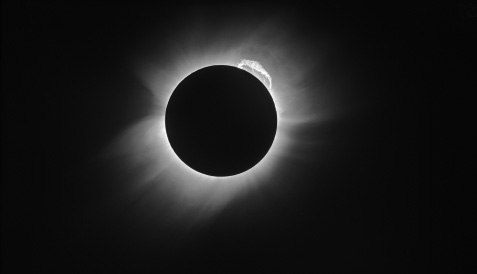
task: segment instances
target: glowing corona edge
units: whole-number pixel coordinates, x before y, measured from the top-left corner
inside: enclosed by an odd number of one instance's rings
[[[164,46],[165,50],[144,55],[136,59],[136,71],[140,80],[151,93],[156,105],[150,115],[144,118],[123,133],[105,152],[106,157],[119,159],[118,177],[121,182],[123,197],[117,199],[134,199],[135,195],[147,191],[146,198],[142,195],[141,204],[150,212],[156,210],[149,216],[155,216],[162,222],[178,224],[189,223],[199,223],[211,217],[236,198],[259,189],[266,184],[270,184],[282,177],[286,173],[287,158],[292,155],[290,148],[297,142],[295,131],[298,126],[317,120],[312,108],[313,103],[307,96],[308,88],[302,84],[307,73],[314,64],[308,63],[306,58],[300,58],[295,61],[303,51],[294,40],[285,41],[286,35],[263,35],[284,31],[270,26],[251,33],[239,43],[228,44],[225,33],[214,38],[216,43],[199,44],[189,39],[198,35],[192,31],[178,31],[177,37],[182,37],[189,40],[179,41],[180,47],[175,44]],[[169,98],[176,87],[185,77],[202,68],[214,65],[227,65],[241,68],[250,72],[263,82],[271,94],[277,111],[277,132],[273,143],[267,155],[254,167],[238,175],[226,177],[214,177],[199,173],[185,165],[174,152],[170,146],[165,128],[165,112]],[[264,42],[261,37],[280,37]],[[242,58],[247,55],[262,62]],[[137,205],[137,210],[141,212],[141,205]],[[287,64],[282,67],[277,64]]]

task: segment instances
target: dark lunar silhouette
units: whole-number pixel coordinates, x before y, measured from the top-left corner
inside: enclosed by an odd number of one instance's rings
[[[277,114],[273,100],[267,88],[255,77],[248,72],[235,67],[219,65],[203,68],[186,77],[175,89],[168,103],[165,117],[167,136],[172,148],[180,159],[191,168],[201,173],[213,176],[232,176],[248,170],[260,162],[270,149],[276,133],[277,125]]]

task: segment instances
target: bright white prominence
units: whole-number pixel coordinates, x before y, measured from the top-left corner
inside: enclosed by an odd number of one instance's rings
[[[259,62],[252,60],[248,60],[244,59],[238,64],[238,68],[246,70],[245,69],[245,67],[249,67],[252,71],[253,72],[258,72],[261,76],[265,77],[268,81],[268,86],[266,85],[269,90],[273,89],[272,88],[272,80],[270,75],[269,74],[262,66]]]

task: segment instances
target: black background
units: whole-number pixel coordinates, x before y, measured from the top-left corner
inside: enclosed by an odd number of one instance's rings
[[[476,6],[470,3],[450,6],[394,6],[381,7],[299,6],[250,6],[219,7],[197,6],[197,13],[206,14],[212,27],[233,15],[239,19],[238,10],[252,10],[245,16],[258,17],[279,10],[291,9],[295,29],[312,44],[320,39],[318,30],[324,29],[342,43],[339,54],[325,59],[329,86],[337,83],[349,85],[348,92],[332,95],[352,110],[349,114],[321,125],[300,129],[301,138],[312,141],[326,135],[331,142],[325,147],[311,147],[294,152],[312,161],[293,163],[301,170],[300,175],[269,187],[265,203],[259,203],[252,197],[229,206],[210,224],[189,235],[172,236],[170,231],[158,229],[156,237],[139,235],[133,227],[148,224],[132,224],[121,214],[96,218],[88,217],[103,209],[103,200],[114,191],[114,183],[105,175],[104,166],[91,164],[91,159],[125,129],[147,115],[153,107],[149,93],[131,93],[142,85],[121,57],[153,29],[167,39],[173,37],[175,26],[187,26],[189,13],[182,12],[183,8],[168,6],[85,4],[80,5],[17,3],[3,1],[2,17],[2,273],[31,273],[50,272],[73,273],[103,273],[238,272],[337,273],[418,273],[445,270],[457,273],[476,255],[470,251],[469,235],[462,230],[467,221],[454,212],[470,205],[467,199],[458,199],[456,189],[459,182],[473,180],[460,174],[462,165],[470,166],[470,162],[458,163],[458,152],[464,150],[462,124],[449,117],[463,117],[469,109],[457,105],[471,99],[472,81],[470,52],[474,49]],[[459,142],[451,142],[449,135],[458,135]]]

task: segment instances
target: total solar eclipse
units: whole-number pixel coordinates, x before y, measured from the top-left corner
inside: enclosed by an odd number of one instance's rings
[[[169,142],[176,155],[188,166],[198,172],[211,176],[221,177],[237,175],[251,169],[263,159],[273,144],[277,128],[277,113],[273,99],[269,91],[260,80],[247,71],[232,66],[219,65],[202,68],[189,75],[178,84],[168,101],[165,118],[165,126]]]

